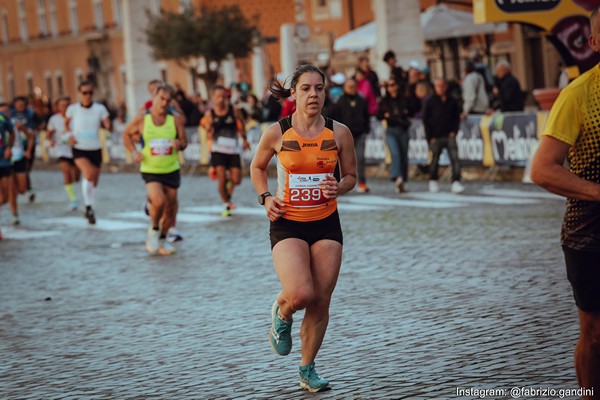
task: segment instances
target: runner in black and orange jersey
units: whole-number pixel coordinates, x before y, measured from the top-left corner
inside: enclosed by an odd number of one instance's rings
[[[269,337],[271,345],[279,355],[290,354],[292,344],[291,335],[292,316],[296,311],[306,309],[301,328],[302,348],[302,360],[299,367],[301,387],[312,392],[328,389],[329,382],[316,374],[314,361],[325,334],[329,318],[329,305],[337,280],[341,264],[343,238],[337,207],[337,196],[352,190],[356,183],[356,159],[352,135],[347,127],[321,115],[326,95],[324,74],[313,65],[301,65],[291,77],[290,89],[284,89],[280,82],[273,80],[270,91],[280,100],[292,96],[296,103],[296,111],[290,116],[269,127],[263,135],[251,166],[252,181],[259,196],[259,203],[264,206],[271,222],[270,234],[274,266],[283,288],[272,307],[272,325]],[[269,191],[266,170],[272,155],[277,155],[278,167],[278,187],[275,197]],[[334,170],[339,163],[341,176],[339,183],[334,177]]]
[[[208,140],[211,151],[211,167],[214,167],[218,181],[218,190],[224,205],[223,216],[231,216],[231,210],[235,208],[231,201],[234,188],[241,183],[242,177],[240,152],[244,149],[250,149],[245,132],[245,122],[240,111],[229,104],[225,87],[217,85],[211,89],[212,109],[206,113],[202,123],[207,132]]]

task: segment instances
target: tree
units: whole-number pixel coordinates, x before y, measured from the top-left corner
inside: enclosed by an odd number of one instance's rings
[[[256,16],[250,20],[246,18],[237,5],[218,8],[210,8],[203,7],[196,9],[192,6],[185,9],[180,13],[162,11],[160,15],[155,15],[147,10],[149,22],[145,31],[147,42],[152,50],[152,57],[157,60],[173,60],[180,66],[190,71],[194,84],[198,76],[205,80],[210,86],[218,80],[218,72],[222,62],[228,58],[230,54],[236,57],[245,57],[252,51],[253,45],[258,37],[258,31],[256,27]],[[207,67],[207,72],[199,75],[196,70],[195,63],[198,57],[204,57]]]

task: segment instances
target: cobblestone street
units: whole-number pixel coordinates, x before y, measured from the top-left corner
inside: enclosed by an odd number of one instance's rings
[[[80,212],[69,212],[60,174],[54,171],[36,171],[32,177],[37,196],[35,204],[21,203],[21,226],[11,228],[9,207],[0,209],[0,222],[5,237],[0,243],[0,399],[473,399],[479,397],[457,395],[457,388],[506,389],[506,395],[486,398],[510,398],[511,387],[578,388],[572,359],[578,332],[577,311],[566,276],[559,236],[565,201],[528,184],[467,182],[465,195],[450,195],[449,184],[441,184],[442,193],[427,193],[427,182],[411,182],[409,194],[398,196],[388,180],[370,180],[370,195],[348,194],[339,201],[345,238],[343,267],[332,303],[329,329],[316,362],[319,373],[331,382],[332,390],[317,394],[304,393],[298,386],[301,312],[296,315],[293,328],[294,348],[288,357],[278,357],[267,342],[271,305],[279,289],[270,254],[267,219],[257,201],[249,178],[245,178],[233,197],[238,207],[232,218],[221,218],[216,183],[203,176],[183,176],[177,227],[185,237],[172,257],[150,256],[143,249],[148,221],[141,209],[146,190],[138,174],[104,172],[100,179],[96,226],[90,228]]]

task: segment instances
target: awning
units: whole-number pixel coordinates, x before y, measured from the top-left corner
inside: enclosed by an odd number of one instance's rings
[[[436,5],[430,7],[420,15],[420,20],[425,40],[427,41],[484,34],[507,32],[507,23],[496,23],[474,24],[472,13],[453,9],[443,5]],[[376,28],[375,22],[370,22],[336,39],[334,43],[334,51],[350,50],[351,51],[361,51],[375,47],[377,39]]]

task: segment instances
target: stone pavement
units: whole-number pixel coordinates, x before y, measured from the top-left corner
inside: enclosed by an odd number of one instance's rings
[[[318,372],[332,382],[332,390],[312,395],[298,388],[299,330],[302,313],[297,314],[293,330],[295,346],[288,357],[275,356],[267,341],[271,306],[279,287],[270,256],[267,221],[247,177],[235,195],[240,210],[231,219],[220,218],[215,183],[204,177],[183,177],[178,227],[186,237],[173,257],[149,256],[144,249],[147,221],[140,210],[145,188],[138,174],[103,174],[100,184],[96,227],[88,227],[80,213],[68,213],[60,175],[54,171],[36,171],[33,176],[38,198],[34,204],[21,203],[22,226],[12,229],[7,207],[0,210],[5,240],[0,242],[0,399],[436,399],[477,398],[481,396],[457,396],[457,388],[506,389],[508,393],[487,398],[507,398],[511,387],[577,388],[572,356],[578,332],[577,318],[558,242],[564,201],[532,186],[515,183],[466,183],[466,195],[427,194],[426,183],[411,183],[411,193],[399,197],[387,180],[371,180],[371,195],[350,194],[341,199],[340,212],[345,235],[344,262],[332,305],[329,330],[317,360]]]

